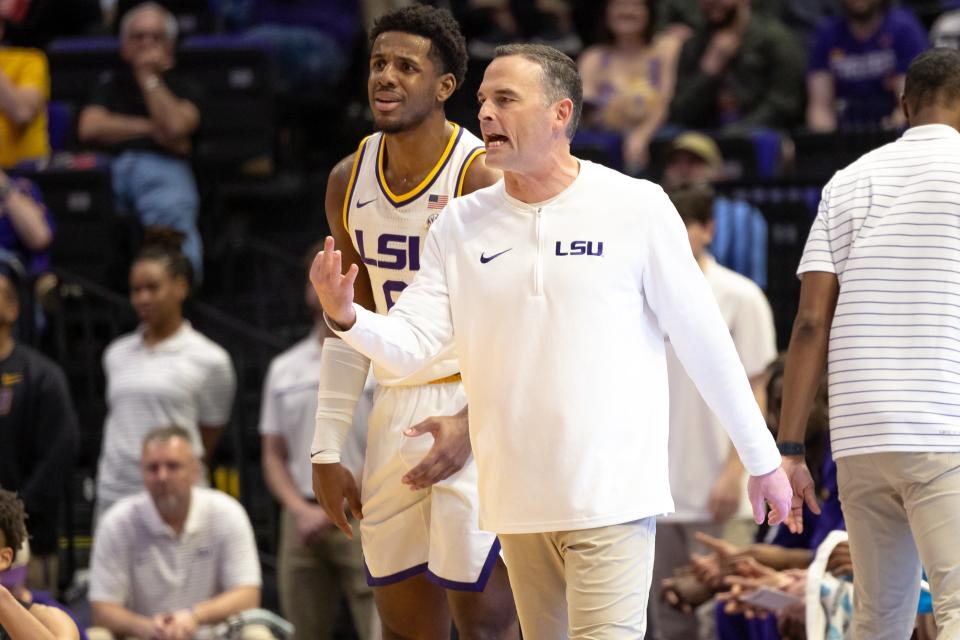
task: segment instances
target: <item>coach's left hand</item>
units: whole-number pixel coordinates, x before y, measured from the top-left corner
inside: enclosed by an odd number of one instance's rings
[[[402,482],[413,490],[426,488],[458,472],[465,464],[471,453],[469,434],[468,411],[466,407],[454,416],[431,417],[405,431],[404,436],[417,437],[430,432],[434,437],[434,443],[423,459],[402,478]]]
[[[787,476],[782,466],[778,466],[774,471],[760,476],[750,476],[748,483],[748,495],[753,510],[755,522],[760,525],[766,516],[770,525],[780,524],[790,515],[793,492]],[[770,504],[771,508],[768,518],[766,513],[765,502]]]

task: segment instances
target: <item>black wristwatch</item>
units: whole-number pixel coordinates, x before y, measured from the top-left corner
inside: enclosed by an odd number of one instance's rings
[[[778,442],[777,447],[782,456],[805,456],[805,445],[800,442],[793,442],[785,441],[783,442]]]

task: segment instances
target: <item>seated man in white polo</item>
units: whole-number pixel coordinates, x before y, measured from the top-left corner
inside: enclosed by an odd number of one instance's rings
[[[110,507],[98,526],[93,546],[89,595],[95,623],[117,637],[156,638],[193,638],[202,635],[204,627],[215,625],[240,612],[259,607],[261,592],[261,573],[252,527],[245,510],[235,499],[222,492],[196,486],[201,469],[193,452],[189,432],[173,425],[152,430],[144,439],[141,466],[146,491],[125,498]]]

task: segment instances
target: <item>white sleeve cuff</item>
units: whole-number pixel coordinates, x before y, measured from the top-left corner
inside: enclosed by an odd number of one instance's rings
[[[369,372],[370,360],[339,339],[327,337],[324,341],[321,353],[314,438],[310,453],[311,461],[318,464],[339,462],[342,449],[352,425],[355,411]]]

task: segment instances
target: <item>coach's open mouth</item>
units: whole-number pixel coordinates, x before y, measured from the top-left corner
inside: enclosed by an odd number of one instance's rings
[[[488,149],[498,147],[510,141],[507,137],[500,134],[484,134],[484,140],[485,144]]]

